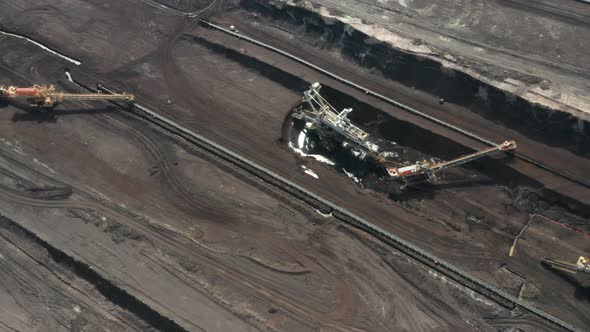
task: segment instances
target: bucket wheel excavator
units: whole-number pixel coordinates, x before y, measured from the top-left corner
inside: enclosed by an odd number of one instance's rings
[[[443,170],[454,167],[488,156],[497,152],[505,152],[516,149],[517,145],[514,141],[506,141],[498,145],[482,150],[448,161],[437,162],[424,160],[411,165],[400,167],[395,167],[387,166],[386,168],[389,175],[392,179],[399,179],[409,184],[413,179],[425,177],[429,182],[435,182],[437,179],[437,173]]]
[[[513,141],[506,141],[498,145],[485,149],[448,161],[418,161],[413,164],[397,161],[387,157],[385,153],[381,152],[381,147],[373,141],[368,133],[354,124],[347,116],[353,111],[350,107],[340,112],[333,107],[320,93],[321,83],[313,83],[309,89],[303,93],[302,105],[293,111],[292,117],[306,122],[306,128],[333,133],[340,136],[341,140],[358,151],[359,158],[363,159],[367,157],[374,159],[380,166],[386,170],[390,178],[401,182],[401,189],[413,184],[417,184],[426,181],[434,183],[438,180],[438,172],[454,167],[488,156],[497,152],[505,152],[515,149],[518,145]]]
[[[0,97],[17,100],[24,99],[32,107],[47,109],[51,109],[64,101],[73,101],[77,100],[90,101],[98,100],[117,101],[124,101],[132,103],[135,99],[134,95],[125,93],[119,94],[112,94],[92,93],[86,94],[68,93],[57,91],[54,85],[33,85],[35,86],[25,88],[13,86],[0,86]]]

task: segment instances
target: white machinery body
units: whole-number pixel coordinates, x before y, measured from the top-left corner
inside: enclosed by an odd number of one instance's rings
[[[352,112],[351,108],[344,109],[342,112],[339,112],[321,96],[319,92],[322,87],[318,82],[312,84],[309,90],[305,91],[303,99],[311,108],[298,114],[293,114],[294,117],[308,121],[311,125],[310,127],[315,127],[317,128],[326,127],[338,133],[343,136],[349,141],[362,149],[365,155],[368,153],[377,154],[379,150],[378,146],[370,141],[368,133],[356,126],[348,119],[348,115]]]

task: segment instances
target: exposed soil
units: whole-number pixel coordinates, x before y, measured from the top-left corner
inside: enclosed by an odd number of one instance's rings
[[[96,282],[60,254],[13,222],[3,217],[0,220],[0,235],[2,242],[0,250],[2,278],[0,289],[3,310],[0,316],[0,326],[9,330],[27,330],[80,331],[84,330],[155,331],[154,327],[140,318],[137,311],[138,305],[133,308],[128,308],[112,304],[112,294],[104,281]],[[159,328],[163,328],[165,324],[160,324],[155,317],[148,320]]]
[[[557,112],[552,109],[528,101],[519,96],[481,81],[457,69],[445,67],[438,61],[397,49],[387,43],[379,41],[337,20],[325,18],[320,15],[296,6],[282,5],[274,8],[271,4],[254,0],[241,1],[241,6],[252,13],[252,18],[262,24],[268,24],[293,33],[303,35],[300,40],[311,47],[334,53],[367,69],[373,74],[377,74],[411,88],[437,96],[448,102],[458,105],[490,121],[519,132],[535,140],[549,145],[563,147],[577,154],[589,157],[590,127],[586,121],[577,118],[566,112]],[[518,76],[530,84],[539,83],[542,79],[534,77],[525,78]],[[515,74],[505,76],[515,78]]]
[[[529,101],[569,113],[588,121],[589,94],[589,67],[583,59],[587,58],[590,50],[578,36],[588,35],[590,28],[588,21],[590,8],[581,2],[569,1],[557,4],[547,0],[532,1],[528,0],[495,1],[475,0],[443,0],[435,3],[420,0],[398,1],[354,1],[314,0],[305,2],[285,0],[262,1],[244,0],[240,4],[264,14],[270,14],[276,19],[286,20],[311,27],[308,32],[318,33],[327,32],[320,37],[312,39],[316,45],[329,48],[335,43],[360,62],[378,69],[385,69],[385,74],[408,82],[417,87],[430,89],[461,99],[484,99],[488,84]],[[440,80],[453,82],[454,76],[468,85],[440,85]],[[494,93],[494,101],[503,100],[505,95]],[[416,57],[425,61],[427,67],[415,62]],[[432,80],[421,80],[422,75],[429,75]],[[441,63],[445,70],[440,71]]]
[[[7,240],[0,248],[0,264],[7,266],[0,288],[8,293],[0,324],[7,329],[32,329],[39,324],[61,330],[83,328],[97,330],[130,329],[231,331],[396,330],[507,330],[554,331],[555,327],[535,316],[508,308],[455,282],[359,230],[344,225],[339,216],[327,214],[239,168],[109,103],[65,103],[48,114],[11,102],[0,105],[0,215],[0,236]],[[310,82],[321,81],[336,107],[353,106],[352,119],[397,153],[401,162],[423,157],[448,159],[482,146],[405,113],[281,56],[197,24],[197,20],[176,11],[215,13],[210,19],[227,26],[234,23],[241,31],[340,70],[351,79],[357,79],[439,114],[437,97],[399,87],[381,75],[374,75],[334,51],[310,46],[305,31],[285,29],[285,20],[258,22],[244,9],[221,10],[223,2],[148,1],[124,2],[51,0],[42,9],[32,1],[0,1],[4,12],[0,19],[2,28],[25,35],[82,62],[79,67],[23,40],[1,36],[0,74],[9,84],[53,83],[68,91],[82,91],[63,74],[66,66],[75,79],[91,87],[99,82],[116,89],[135,93],[140,103],[233,150],[489,282],[580,328],[590,327],[587,284],[580,278],[547,271],[539,262],[545,255],[569,261],[590,250],[588,239],[588,190],[509,157],[490,158],[444,174],[448,184],[419,186],[403,193],[391,193],[375,166],[358,161],[345,150],[327,150],[305,146],[305,153],[320,154],[336,163],[332,165],[296,154],[288,143],[297,146],[301,124],[292,124],[289,114]],[[490,138],[518,138],[524,153],[532,153],[550,165],[567,159],[567,170],[581,175],[589,167],[588,161],[565,148],[557,131],[549,154],[532,134],[505,129]],[[447,106],[448,115],[465,114],[457,120],[485,133],[498,125],[463,109],[459,103]],[[514,238],[528,222],[512,257],[507,256]],[[33,301],[32,284],[38,296],[55,302]],[[35,14],[43,19],[26,21],[19,18]],[[306,145],[315,140],[311,132]]]

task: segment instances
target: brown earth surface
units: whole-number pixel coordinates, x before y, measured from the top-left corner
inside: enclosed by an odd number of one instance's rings
[[[1,229],[6,242],[0,249],[0,264],[23,266],[3,278],[0,291],[18,290],[4,300],[8,309],[0,321],[8,329],[32,329],[39,324],[67,331],[82,325],[98,331],[145,324],[160,330],[244,331],[249,330],[478,330],[519,328],[527,331],[552,330],[556,327],[520,310],[510,310],[462,286],[333,217],[324,216],[302,202],[222,160],[114,106],[95,103],[67,103],[50,113],[37,112],[17,103],[3,103],[0,118],[0,213],[7,218]],[[221,1],[194,7],[187,1],[133,1],[126,3],[51,1],[40,7],[33,1],[0,1],[4,11],[0,24],[5,30],[31,38],[83,63],[79,67],[23,40],[1,35],[3,51],[0,61],[3,82],[12,84],[57,83],[62,90],[81,91],[65,78],[65,66],[76,80],[91,85],[97,82],[136,94],[140,103],[249,158],[497,286],[581,328],[588,328],[588,286],[584,278],[548,271],[538,263],[545,255],[572,261],[590,249],[589,238],[558,223],[589,232],[586,206],[589,190],[517,160],[495,159],[456,172],[463,184],[421,187],[400,196],[390,195],[379,184],[355,183],[342,170],[341,165],[331,166],[295,155],[284,140],[284,123],[309,82],[320,81],[358,106],[359,120],[373,134],[428,154],[446,158],[481,146],[367,96],[278,55],[199,25],[194,18],[181,16],[178,11],[218,10],[212,20],[227,26],[235,23],[242,31],[298,54],[419,108],[453,117],[460,123],[491,138],[517,138],[523,152],[580,176],[590,168],[589,161],[557,146],[548,147],[513,131],[493,131],[494,124],[447,104],[441,113],[434,97],[404,89],[327,52],[308,46],[297,34],[250,20],[250,14],[240,10],[223,12]],[[27,294],[35,283],[44,298],[56,298],[56,302],[33,301]],[[512,258],[507,255],[514,238],[527,223]],[[65,264],[46,250],[59,252],[73,260]],[[390,129],[418,135],[418,144]],[[21,310],[27,301],[35,303],[34,312]],[[33,278],[44,273],[52,275],[45,283]],[[302,165],[316,172],[317,179],[303,172]],[[108,290],[94,288],[108,282]],[[49,188],[42,196],[36,188]],[[365,114],[361,106],[372,108]]]
[[[442,0],[434,2],[425,0],[384,0],[380,1],[318,0],[305,1],[273,0],[268,2],[302,7],[317,12],[326,17],[351,24],[379,40],[385,40],[402,49],[418,52],[444,63],[532,101],[571,113],[587,120],[590,106],[590,69],[586,60],[590,55],[590,46],[585,41],[590,35],[590,4],[586,1],[514,0]],[[245,0],[242,2],[256,2],[256,0]]]

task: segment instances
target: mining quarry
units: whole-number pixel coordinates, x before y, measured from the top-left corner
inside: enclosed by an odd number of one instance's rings
[[[303,1],[281,0],[82,0],[16,1],[0,0],[0,305],[0,331],[590,331],[590,209],[590,2],[583,0]]]

